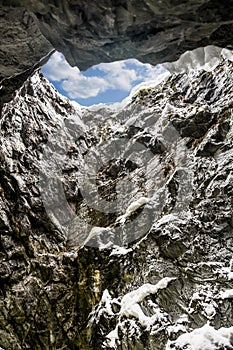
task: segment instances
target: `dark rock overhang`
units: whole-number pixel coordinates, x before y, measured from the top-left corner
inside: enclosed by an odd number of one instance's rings
[[[101,62],[107,62],[134,57],[143,62],[154,64],[175,60],[184,52],[201,46],[214,45],[222,47],[232,48],[233,19],[232,0],[225,2],[217,0],[206,1],[202,0],[177,1],[173,0],[160,1],[156,0],[101,0],[89,2],[85,0],[50,0],[46,1],[24,0],[2,0],[0,7],[1,19],[0,78],[3,86],[1,94],[3,98],[1,102],[9,101],[12,91],[20,86],[32,72],[48,58],[53,48],[63,53],[68,61],[72,66],[76,65],[82,70]]]

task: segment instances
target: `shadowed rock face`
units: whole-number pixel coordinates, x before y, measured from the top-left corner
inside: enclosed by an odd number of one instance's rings
[[[0,14],[1,18],[0,25],[0,35],[1,39],[0,54],[0,75],[1,87],[0,110],[3,103],[10,101],[15,90],[20,87],[25,80],[40,66],[45,62],[53,48],[51,44],[48,41],[41,33],[35,18],[26,9],[10,8],[0,6]]]
[[[182,347],[178,335],[203,327],[209,321],[214,330],[226,326],[225,336],[217,341],[207,336],[213,350],[220,349],[229,350],[233,348],[232,333],[232,270],[233,223],[232,212],[232,119],[232,62],[226,59],[220,62],[212,72],[202,70],[172,75],[159,85],[139,91],[125,107],[117,112],[104,107],[94,109],[77,109],[58,93],[39,72],[25,82],[12,101],[4,105],[0,122],[0,234],[0,347],[5,350],[48,349],[65,349],[86,350],[107,349],[154,350],[187,349],[188,341]],[[125,140],[125,150],[134,145],[143,145],[136,153],[136,159],[121,158],[121,162],[111,158],[99,165],[96,180],[99,196],[111,204],[118,193],[122,204],[115,212],[107,213],[96,209],[94,198],[90,203],[82,190],[83,163],[87,165],[86,174],[92,174],[93,163],[88,161],[91,152],[104,154],[114,140]],[[80,220],[69,223],[68,238],[55,222],[47,202],[55,197],[53,160],[58,161],[62,151],[67,155],[60,176],[69,206]],[[118,180],[132,182],[132,188],[117,193]],[[66,207],[58,205],[53,212],[62,223]],[[136,238],[127,242],[127,228],[131,223]],[[135,203],[146,196],[147,200],[129,211],[126,203]],[[103,228],[89,233],[87,224]],[[51,149],[51,158],[44,158],[45,149]],[[46,186],[41,187],[40,177],[47,178]],[[121,234],[118,240],[112,232]],[[120,249],[117,245],[124,245],[126,249]],[[81,246],[84,241],[89,244],[85,247]],[[145,209],[148,205],[150,216]]]
[[[184,52],[202,46],[213,44],[222,47],[232,47],[233,19],[232,8],[233,4],[232,0],[227,1],[209,0],[211,1],[199,0],[180,1],[168,0],[164,1],[150,0],[121,0],[117,1],[103,0],[88,2],[84,0],[70,1],[64,0],[60,1],[2,0],[1,5],[1,42],[0,55],[2,60],[0,69],[1,79],[8,78],[13,75],[20,74],[17,78],[5,82],[3,94],[7,96],[4,100],[10,100],[10,92],[26,79],[36,67],[34,66],[54,48],[64,54],[67,60],[72,66],[76,65],[82,70],[101,62],[109,62],[129,58],[136,58],[143,62],[154,64],[177,59]]]

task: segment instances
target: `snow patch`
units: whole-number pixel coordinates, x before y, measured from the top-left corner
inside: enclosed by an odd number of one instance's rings
[[[231,280],[233,280],[233,258],[230,260],[229,267],[222,267],[218,269],[217,268],[215,272],[225,277],[230,281]]]
[[[88,109],[89,108],[80,104],[74,100],[69,100],[69,101],[71,104],[77,111],[82,112]]]
[[[130,292],[123,296],[121,302],[121,306],[119,314],[120,319],[124,316],[128,317],[132,317],[136,318],[139,323],[144,327],[148,327],[152,326],[155,322],[160,320],[164,317],[159,307],[154,315],[150,316],[146,316],[143,312],[139,303],[143,301],[147,296],[151,294],[156,294],[160,290],[167,288],[168,284],[177,278],[171,277],[166,277],[162,279],[155,285],[149,284],[145,284],[137,289]],[[108,334],[106,338],[107,338],[107,345],[113,348],[116,348],[116,341],[118,338],[118,330],[120,323],[118,323],[115,329]]]
[[[223,299],[233,299],[233,289],[227,289],[229,290],[222,291],[220,294],[220,298]]]
[[[185,326],[181,324],[176,324],[178,325],[172,325],[167,327],[166,330],[166,331],[168,334],[170,336],[174,334],[177,334],[179,332],[186,332],[186,328]]]
[[[87,245],[87,244],[91,239],[99,237],[104,234],[109,232],[109,228],[95,226],[95,227],[92,228],[89,233],[83,244],[83,246]],[[103,247],[99,247],[103,249],[107,247],[105,246]]]
[[[129,248],[127,249],[123,247],[118,246],[114,246],[114,248],[111,253],[110,256],[117,255],[125,255],[132,251],[132,248]]]
[[[202,47],[198,48],[191,51],[188,51],[181,55],[177,61],[164,63],[163,66],[171,73],[181,73],[188,72],[194,70],[203,69],[207,71],[211,71],[216,68],[222,59],[223,58],[228,60],[233,61],[233,52],[227,49],[223,49],[219,47],[212,45],[208,45],[210,46]]]
[[[101,301],[101,303],[105,305],[105,311],[108,315],[113,316],[114,314],[114,312],[112,310],[112,305],[113,301],[112,298],[107,289],[105,290],[104,290]]]
[[[185,333],[181,335],[174,341],[169,341],[166,346],[166,350],[173,350],[177,349],[182,350],[213,350],[218,348],[216,347],[228,346],[229,349],[233,349],[232,344],[233,331],[233,327],[227,328],[221,328],[217,330],[208,324],[203,326],[203,327],[196,329],[189,333]]]
[[[176,222],[180,224],[186,224],[187,222],[181,218],[177,217],[179,216],[175,214],[165,214],[167,215],[163,215],[163,217],[156,222],[154,226],[159,227],[163,225],[168,223],[172,223]]]
[[[139,199],[130,204],[128,208],[126,210],[125,214],[122,215],[118,217],[116,221],[117,223],[121,223],[123,224],[129,216],[142,206],[145,204],[147,204],[149,200],[147,197],[140,197]]]
[[[116,344],[116,340],[118,339],[118,327],[117,327],[107,335],[107,343],[110,348],[115,348]]]

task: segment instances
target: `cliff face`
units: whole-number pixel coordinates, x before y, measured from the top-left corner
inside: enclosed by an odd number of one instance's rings
[[[136,349],[160,350],[179,349],[233,349],[232,311],[232,281],[233,277],[232,242],[233,221],[232,212],[232,142],[233,138],[232,111],[232,61],[224,57],[212,71],[200,70],[170,75],[157,86],[140,89],[119,111],[102,106],[88,109],[73,105],[58,93],[38,71],[16,93],[14,99],[3,107],[1,120],[0,147],[0,228],[1,232],[0,259],[0,347],[5,350],[28,349]]]
[[[118,0],[101,0],[88,2],[84,0],[69,1],[45,0],[36,1],[30,0],[3,0],[0,5],[1,23],[0,27],[1,35],[1,43],[0,54],[3,64],[0,68],[0,80],[10,78],[10,80],[4,80],[3,101],[10,100],[10,94],[21,85],[41,61],[54,48],[64,54],[68,62],[72,65],[76,65],[82,70],[99,63],[135,57],[143,62],[155,64],[167,61],[175,61],[183,52],[202,46],[213,45],[232,48],[233,19],[232,8],[233,4],[232,0],[225,1],[211,0],[198,0],[180,1],[168,0],[164,1],[152,0]],[[13,77],[16,73],[18,77]]]

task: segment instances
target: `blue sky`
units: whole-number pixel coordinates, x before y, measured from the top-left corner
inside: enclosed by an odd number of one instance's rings
[[[76,101],[82,105],[88,106],[100,103],[109,103],[120,102],[127,96],[128,96],[132,88],[142,82],[156,79],[158,75],[164,72],[164,68],[158,65],[154,67],[149,64],[144,64],[135,59],[131,59],[123,61],[118,61],[110,63],[102,63],[91,68],[84,72],[80,72],[77,67],[71,67],[66,61],[63,55],[59,52],[55,52],[50,59],[42,69],[43,73],[46,77],[56,88],[60,93],[71,99]]]

